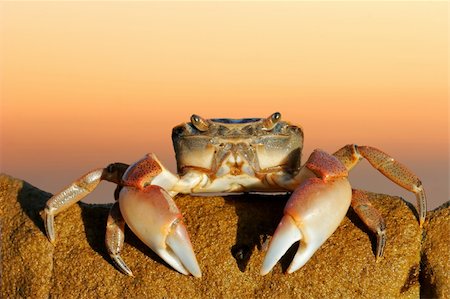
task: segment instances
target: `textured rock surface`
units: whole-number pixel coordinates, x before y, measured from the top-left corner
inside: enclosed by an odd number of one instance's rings
[[[47,241],[39,212],[50,195],[28,184],[5,175],[0,175],[0,199],[2,271],[2,298],[19,297],[46,298],[50,296],[69,298],[84,298],[107,297],[112,298],[177,297],[192,298],[203,297],[228,298],[263,297],[353,298],[357,297],[384,298],[417,298],[420,292],[419,273],[421,238],[422,233],[410,207],[402,199],[373,194],[372,203],[386,219],[388,240],[384,258],[376,263],[374,255],[375,239],[351,210],[334,234],[302,269],[290,275],[283,274],[292,257],[292,252],[267,275],[262,277],[258,274],[264,255],[264,240],[273,233],[281,216],[286,197],[247,196],[243,197],[200,197],[180,196],[175,199],[183,214],[203,275],[200,279],[179,274],[167,266],[127,229],[125,245],[122,256],[137,277],[128,277],[120,273],[112,264],[104,246],[105,226],[109,205],[75,205],[56,217],[57,242],[54,247]]]
[[[437,209],[428,213],[427,217],[427,221],[425,225],[425,235],[422,247],[422,264],[421,275],[422,281],[421,296],[428,298],[450,298],[450,202],[448,202]]]

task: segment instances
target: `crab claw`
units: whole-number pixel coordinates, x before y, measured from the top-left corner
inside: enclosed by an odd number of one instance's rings
[[[338,177],[327,181],[317,178],[310,178],[304,181],[293,193],[291,197],[288,201],[284,210],[284,215],[275,232],[264,260],[260,273],[262,275],[266,275],[293,244],[300,240],[299,248],[287,270],[288,273],[292,273],[302,267],[312,256],[317,250],[331,235],[338,227],[345,215],[350,205],[352,193],[350,185],[346,177]]]
[[[121,212],[126,223],[135,234],[141,240],[148,246],[166,262],[180,273],[187,275],[191,274],[196,277],[201,277],[201,273],[185,226],[183,223],[181,214],[170,195],[161,187],[154,185],[148,185],[141,190],[133,187],[124,187],[121,191],[119,197],[119,203]]]

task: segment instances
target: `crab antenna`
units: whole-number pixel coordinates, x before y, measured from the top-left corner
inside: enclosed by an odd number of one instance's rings
[[[194,113],[191,117],[191,122],[198,130],[203,132],[208,130],[210,125],[206,120],[199,116],[195,114]]]
[[[281,119],[281,114],[278,112],[276,112],[274,113],[265,119],[263,121],[263,127],[267,130],[271,130]]]

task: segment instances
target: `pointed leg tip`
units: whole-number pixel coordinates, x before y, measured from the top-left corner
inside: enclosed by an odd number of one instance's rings
[[[55,245],[56,241],[56,236],[54,232],[53,228],[49,229],[48,228],[46,232],[47,238],[51,244]]]
[[[379,263],[383,260],[384,251],[384,248],[383,248],[379,250],[380,251],[376,253],[376,261],[374,262]]]
[[[43,220],[45,229],[46,235],[50,243],[55,244],[56,238],[54,227],[54,216],[47,208],[40,212],[40,214]]]
[[[381,260],[384,254],[384,248],[382,249],[377,250],[376,255],[376,260],[377,262]]]
[[[120,255],[115,254],[111,254],[110,256],[115,265],[116,265],[121,272],[129,276],[134,277],[133,273],[132,272],[123,260]]]
[[[131,277],[135,277],[135,275],[130,271],[126,273],[124,273]]]
[[[53,228],[48,228],[50,227],[46,226],[46,236],[49,242],[53,245],[55,245],[56,241],[56,236],[54,232]]]
[[[421,218],[419,220],[419,227],[422,228],[423,228],[423,226],[425,222],[425,217]]]

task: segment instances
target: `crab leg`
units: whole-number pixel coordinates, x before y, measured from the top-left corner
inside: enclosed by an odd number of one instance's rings
[[[304,265],[324,242],[329,238],[339,225],[344,217],[350,205],[352,193],[350,185],[347,179],[347,170],[336,158],[320,150],[315,150],[301,171],[306,178],[293,193],[285,206],[284,215],[274,234],[261,269],[261,275],[267,274],[284,254],[295,242],[300,241],[298,250],[287,270],[288,273],[292,273]]]
[[[352,194],[352,198],[351,205],[354,211],[371,231],[377,234],[377,243],[376,254],[377,260],[383,256],[385,246],[386,242],[386,227],[385,222],[378,210],[375,209],[370,202],[368,194],[366,191],[357,190],[353,190]]]
[[[120,210],[119,203],[116,201],[110,210],[107,222],[106,230],[105,243],[108,251],[113,261],[116,265],[123,273],[128,275],[133,276],[132,272],[120,256],[120,252],[122,251],[125,237],[124,235],[125,221],[122,216]]]
[[[191,274],[196,277],[200,277],[201,273],[185,226],[182,220],[182,216],[171,196],[164,188],[159,185],[153,185],[154,182],[162,183],[169,186],[172,181],[171,174],[166,171],[154,155],[148,155],[128,169],[123,178],[123,181],[126,186],[120,191],[119,198],[119,203],[121,212],[127,224],[137,237],[153,250],[157,254],[172,267],[181,273],[187,275]]]
[[[120,180],[128,165],[121,163],[114,163],[103,169],[96,169],[89,172],[84,175],[60,192],[51,197],[46,203],[46,207],[41,214],[44,221],[47,236],[50,241],[54,243],[56,236],[54,228],[54,217],[74,204],[82,199],[96,188],[102,179],[119,184]]]
[[[336,157],[345,165],[348,170],[352,169],[363,157],[375,168],[392,181],[407,190],[415,193],[417,200],[419,223],[421,227],[425,221],[426,213],[426,198],[424,189],[420,180],[416,175],[405,166],[400,163],[387,154],[378,149],[367,146],[359,146],[350,144],[342,148],[332,155]]]
[[[101,180],[103,169],[98,169],[91,171],[86,174],[59,193],[55,195],[47,201],[46,206],[42,213],[42,218],[43,216],[47,236],[52,243],[56,240],[56,235],[54,229],[54,216],[55,216],[83,198],[93,190],[98,185]]]

